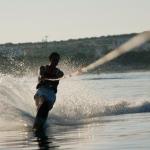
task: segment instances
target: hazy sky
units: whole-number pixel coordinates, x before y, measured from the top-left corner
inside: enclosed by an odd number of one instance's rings
[[[61,40],[88,37],[117,34],[146,31],[146,30],[150,30],[150,0],[0,0],[0,43],[11,42],[28,42],[41,41],[46,34],[48,37],[48,41]]]

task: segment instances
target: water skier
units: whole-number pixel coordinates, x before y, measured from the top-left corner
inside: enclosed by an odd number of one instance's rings
[[[64,73],[59,69],[57,67],[58,64],[60,59],[60,55],[58,53],[54,52],[49,56],[50,65],[42,66],[40,67],[38,81],[39,81],[36,87],[37,91],[34,96],[35,103],[37,108],[37,112],[35,120],[33,127],[34,129],[38,129],[42,128],[45,123],[48,116],[48,112],[52,109],[56,99],[57,88],[59,83],[59,80],[50,80],[53,79],[58,79],[63,77],[64,75]]]

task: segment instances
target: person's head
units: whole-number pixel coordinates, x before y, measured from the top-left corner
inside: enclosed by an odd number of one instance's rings
[[[51,65],[57,66],[57,64],[58,64],[60,59],[60,55],[56,52],[52,52],[49,57],[49,61],[51,62]]]

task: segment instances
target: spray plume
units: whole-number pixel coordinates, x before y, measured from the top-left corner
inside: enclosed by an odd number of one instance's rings
[[[70,75],[66,75],[65,77],[62,78],[66,78],[78,75],[89,72],[90,71],[98,67],[99,66],[104,64],[124,54],[140,46],[149,41],[150,41],[150,31],[147,31],[140,33],[123,44],[117,48],[113,50],[107,54],[105,55],[101,58],[85,67],[84,67],[77,71],[72,73]],[[50,80],[54,80],[52,81],[63,79],[61,78],[57,79],[47,79]]]
[[[82,68],[82,69],[75,72],[70,75],[74,76],[80,74],[85,73],[94,69],[101,65],[102,65],[122,55],[140,46],[149,41],[150,41],[150,31],[146,31],[144,32],[143,32],[130,39],[130,40],[126,42],[117,48],[113,50],[101,58],[91,64],[87,66]]]

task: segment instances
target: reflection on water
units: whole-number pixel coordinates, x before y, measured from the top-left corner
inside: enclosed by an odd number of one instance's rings
[[[150,148],[149,139],[150,135],[149,128],[150,123],[149,125],[150,120],[149,113],[148,114],[144,113],[144,114],[121,115],[115,116],[110,116],[98,118],[93,118],[93,123],[79,125],[77,126],[60,126],[54,125],[50,126],[46,132],[43,132],[34,137],[40,140],[34,141],[38,143],[39,149],[61,149],[65,150],[67,149],[78,150],[76,149],[83,150],[100,150],[98,149],[105,150],[127,149],[132,149],[136,150],[138,147],[142,147],[142,150],[144,149],[145,150]]]
[[[38,139],[36,140],[38,144],[40,150],[42,149],[47,150],[52,149],[50,150],[54,150],[58,147],[60,146],[55,145],[53,142],[54,139],[51,137],[50,136],[52,135],[46,135],[46,129],[45,129],[38,131],[34,131],[34,136]]]
[[[0,131],[0,149],[5,150],[17,150],[26,149],[33,150],[31,149],[42,150],[47,150],[51,149],[52,150],[56,150],[59,146],[55,139],[51,133],[51,132],[47,130],[33,131],[31,127],[25,127],[27,128],[21,127],[17,127],[19,128],[14,130]]]
[[[142,146],[142,150],[150,149],[149,139],[150,135],[149,129],[150,123],[150,119],[149,114],[143,113],[145,114],[133,114],[113,116],[102,117],[92,118],[91,123],[87,124],[75,125],[68,126],[56,125],[54,124],[50,126],[45,130],[40,131],[36,132],[31,129],[31,127],[23,128],[19,128],[18,130],[2,131],[0,133],[0,149],[5,150],[64,150],[68,149],[77,150],[77,149],[82,150],[106,150],[127,149],[131,149],[136,150],[137,148]]]

